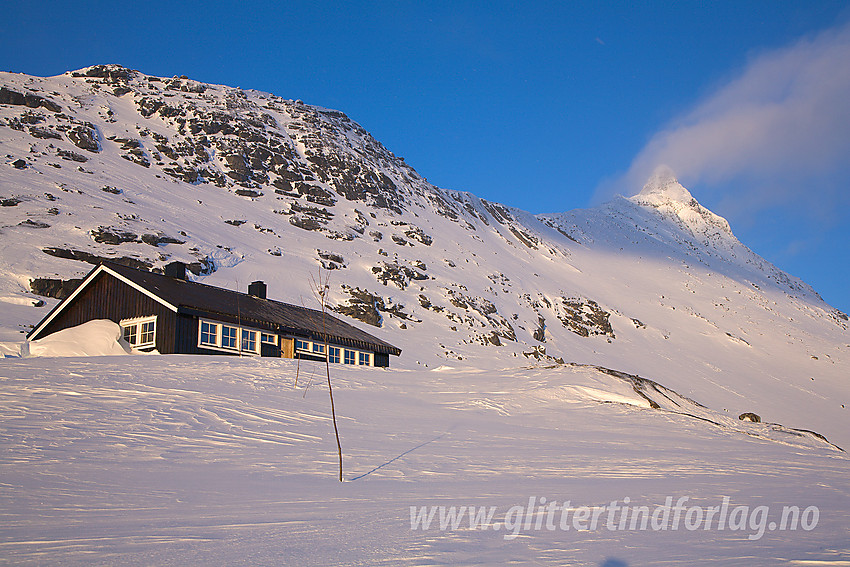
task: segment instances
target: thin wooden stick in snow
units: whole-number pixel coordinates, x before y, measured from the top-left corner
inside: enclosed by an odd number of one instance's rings
[[[335,408],[330,373],[329,348],[327,337],[326,310],[326,299],[329,288],[328,284],[329,280],[330,274],[326,275],[324,281],[322,281],[321,267],[318,282],[311,276],[311,281],[314,293],[321,306],[322,320],[322,337],[324,341],[324,352],[326,364],[327,379],[332,416],[338,449],[339,463],[339,481],[343,482],[343,456],[338,428],[335,412]]]

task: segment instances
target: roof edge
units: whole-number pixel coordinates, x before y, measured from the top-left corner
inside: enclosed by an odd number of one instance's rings
[[[26,340],[37,340],[37,335],[58,315],[64,310],[67,306],[84,288],[88,287],[95,277],[99,273],[106,267],[100,264],[91,269],[84,277],[83,280],[69,296],[59,302],[26,336]]]
[[[140,292],[150,297],[176,313],[177,308],[148,290],[136,284],[109,267],[106,262],[102,262],[91,269],[77,288],[72,293],[53,308],[26,336],[26,340],[37,340],[40,333],[60,314],[65,310],[82,291],[89,287],[96,278],[102,273],[107,273],[122,282],[130,286]]]

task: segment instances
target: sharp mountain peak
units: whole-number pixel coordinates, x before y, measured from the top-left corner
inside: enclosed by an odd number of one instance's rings
[[[646,197],[653,195],[658,196],[662,196],[667,199],[674,200],[685,203],[689,203],[693,198],[689,191],[683,186],[679,182],[673,169],[665,165],[659,165],[653,172],[647,180],[639,194],[640,195]]]

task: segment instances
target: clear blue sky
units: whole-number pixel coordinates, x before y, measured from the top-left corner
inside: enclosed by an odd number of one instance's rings
[[[113,0],[75,3],[46,1],[6,3],[0,27],[0,69],[45,76],[100,63],[117,63],[159,76],[186,75],[197,80],[256,89],[344,111],[433,183],[535,212],[555,212],[589,206],[609,193],[601,188],[615,186],[622,193],[640,190],[621,181],[638,156],[669,158],[685,166],[682,181],[700,202],[729,219],[738,237],[761,255],[814,286],[833,305],[850,312],[848,253],[850,217],[847,134],[836,142],[838,154],[825,164],[811,159],[790,168],[771,168],[771,160],[787,166],[783,140],[769,124],[763,127],[777,147],[756,167],[733,166],[730,155],[692,163],[691,154],[702,153],[708,142],[697,132],[675,152],[653,146],[664,133],[703,120],[702,103],[741,108],[718,93],[742,77],[763,77],[772,57],[830,30],[846,28],[850,15],[847,1],[647,2],[634,7],[625,2],[382,2],[126,2]],[[784,91],[786,81],[814,82],[846,72],[840,69],[807,79],[773,78],[760,87],[762,107],[773,104],[772,91]],[[840,101],[829,109],[831,90],[811,105],[833,122],[850,128],[850,116]],[[809,138],[829,141],[829,134],[817,130]],[[731,114],[726,107],[712,110],[723,118]],[[751,148],[735,152],[749,160]]]

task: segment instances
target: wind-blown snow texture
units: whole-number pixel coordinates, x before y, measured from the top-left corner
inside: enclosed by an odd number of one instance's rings
[[[660,170],[638,194],[592,209],[540,216],[433,186],[342,113],[263,93],[200,83],[184,78],[161,79],[115,66],[98,66],[48,79],[0,73],[0,235],[0,342],[15,343],[101,257],[155,270],[172,260],[189,261],[197,279],[233,289],[263,278],[272,298],[311,305],[310,283],[320,268],[331,270],[331,302],[339,314],[404,350],[389,372],[339,370],[341,428],[350,463],[348,481],[377,468],[355,483],[332,486],[334,456],[324,398],[315,382],[305,399],[289,362],[136,357],[62,361],[8,360],[3,362],[4,537],[0,553],[15,560],[89,560],[93,550],[103,562],[185,563],[186,557],[264,563],[495,563],[511,560],[600,564],[606,559],[683,563],[688,552],[711,558],[846,559],[847,461],[836,446],[850,447],[850,344],[847,316],[828,305],[805,283],[777,269],[737,241],[726,221],[704,208],[670,174]],[[816,530],[749,542],[742,534],[570,533],[534,532],[510,543],[487,532],[411,532],[404,522],[408,504],[477,502],[509,507],[533,496],[586,498],[588,505],[625,496],[650,502],[674,492],[703,499],[732,493],[747,503],[822,505],[821,525]],[[736,417],[750,411],[773,425],[745,424]],[[670,397],[640,396],[650,380]],[[633,557],[618,550],[635,545]]]

